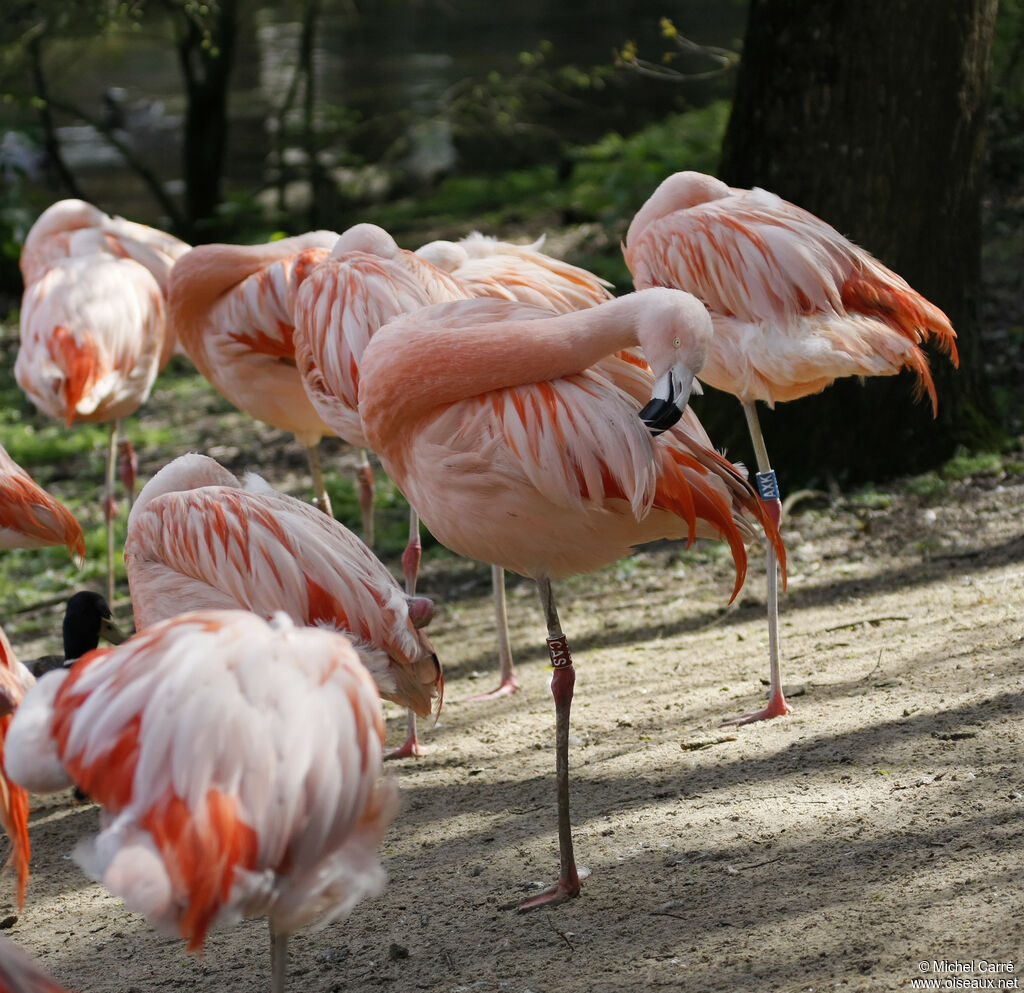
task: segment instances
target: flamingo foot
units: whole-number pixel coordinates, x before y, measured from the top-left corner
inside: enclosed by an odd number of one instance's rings
[[[384,754],[383,760],[386,761],[404,758],[419,758],[429,754],[434,750],[431,746],[426,746],[420,743],[416,736],[412,735],[399,747]]]
[[[411,709],[407,711],[407,736],[405,742],[398,748],[384,754],[383,761],[409,757],[418,758],[430,753],[431,748],[420,744],[418,737],[416,714]]]
[[[521,913],[540,908],[559,905],[577,897],[581,890],[581,880],[586,879],[590,874],[590,870],[582,866],[577,868],[574,864],[567,873],[563,873],[558,882],[537,894],[521,902],[502,905],[499,909],[514,909]]]
[[[787,715],[793,712],[793,708],[785,700],[782,689],[780,686],[771,692],[768,702],[764,708],[758,711],[747,713],[734,718],[723,721],[721,726],[737,726]]]
[[[502,679],[498,687],[492,690],[467,697],[464,702],[471,702],[495,700],[503,696],[507,696],[518,692],[520,688],[520,684],[515,674],[516,673],[512,673]]]

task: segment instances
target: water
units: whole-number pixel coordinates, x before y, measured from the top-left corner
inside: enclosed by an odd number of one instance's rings
[[[325,158],[329,163],[388,162],[425,179],[493,153],[504,164],[517,152],[508,142],[487,148],[487,115],[482,131],[471,133],[459,125],[477,105],[466,97],[468,80],[480,80],[495,72],[507,79],[521,71],[520,52],[536,52],[543,41],[551,43],[544,67],[610,65],[613,50],[636,40],[643,56],[655,59],[670,46],[659,37],[658,20],[667,15],[688,38],[735,49],[743,28],[746,0],[601,0],[597,2],[526,0],[504,5],[488,0],[364,0],[355,14],[352,4],[325,3],[314,48],[316,98],[321,103],[320,126],[328,126],[338,115],[323,112],[324,106],[343,108],[346,123]],[[130,37],[82,44],[74,41],[50,52],[53,94],[75,101],[89,113],[121,124],[118,137],[157,173],[170,191],[179,192],[180,125],[184,107],[175,52],[156,30],[144,28]],[[288,4],[245,4],[231,93],[231,116],[226,183],[227,190],[253,189],[266,179],[271,155],[271,128],[295,67],[301,25]],[[731,82],[671,84],[619,71],[600,92],[580,92],[571,103],[549,105],[523,133],[524,155],[545,154],[562,140],[591,141],[610,130],[628,130],[669,111],[727,94]],[[90,125],[65,120],[59,131],[66,155],[91,200],[140,220],[156,219],[155,207],[143,185],[123,168],[121,157]],[[33,185],[34,199],[53,200],[41,173]],[[463,93],[463,117],[452,114],[452,99]],[[19,124],[8,112],[0,127]],[[288,152],[293,161],[302,157],[295,147]],[[288,124],[299,122],[296,109]]]

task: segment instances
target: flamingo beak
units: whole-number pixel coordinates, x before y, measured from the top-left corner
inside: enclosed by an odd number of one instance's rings
[[[639,413],[640,418],[653,436],[657,436],[675,425],[682,416],[691,394],[700,395],[702,390],[692,371],[683,363],[679,362],[674,365],[655,382],[651,400]]]

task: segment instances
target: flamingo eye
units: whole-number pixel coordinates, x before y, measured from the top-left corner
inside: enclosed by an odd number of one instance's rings
[[[673,340],[673,347],[677,349],[681,347],[681,341],[679,337],[675,337]]]

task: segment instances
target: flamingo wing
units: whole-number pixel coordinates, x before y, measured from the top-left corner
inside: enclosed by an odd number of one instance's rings
[[[597,305],[611,298],[611,284],[586,270],[540,251],[543,238],[529,245],[518,245],[475,233],[457,243],[465,258],[450,272],[475,296],[489,296],[516,300],[537,305],[556,313],[564,313]],[[429,260],[432,250],[429,245],[420,250]]]
[[[314,232],[288,239],[255,246],[207,245],[194,248],[177,263],[170,282],[169,320],[185,353],[218,393],[243,412],[274,427],[295,434],[308,447],[322,436],[333,433],[310,405],[296,370],[293,337],[293,305],[300,284],[326,255],[337,235],[332,232]]]

